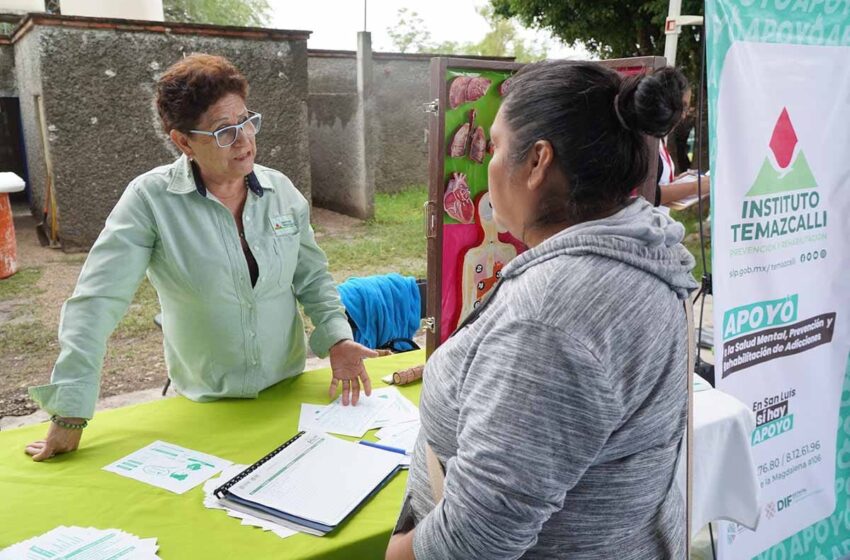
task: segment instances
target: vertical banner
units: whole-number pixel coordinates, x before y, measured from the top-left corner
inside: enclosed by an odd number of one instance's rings
[[[850,377],[848,316],[850,312],[850,0],[706,0],[706,18],[712,186],[711,198],[716,374],[717,386],[751,406],[758,424],[751,438],[764,505],[756,532],[725,521],[718,534],[720,559],[834,559],[850,557]]]

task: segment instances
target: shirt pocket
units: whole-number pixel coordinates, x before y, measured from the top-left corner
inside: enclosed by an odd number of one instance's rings
[[[287,287],[292,285],[295,271],[298,261],[300,238],[297,234],[288,234],[274,237],[272,241],[275,258],[278,262],[278,282],[281,287]]]

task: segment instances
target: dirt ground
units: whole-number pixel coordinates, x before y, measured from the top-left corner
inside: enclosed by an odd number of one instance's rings
[[[0,329],[18,326],[26,340],[21,344],[0,341],[0,379],[0,416],[24,416],[38,409],[27,395],[27,387],[48,383],[52,367],[59,351],[56,335],[61,307],[65,299],[71,295],[85,258],[84,254],[66,254],[59,250],[41,246],[36,235],[35,222],[26,208],[15,208],[15,222],[18,250],[19,269],[41,268],[42,274],[30,289],[14,298],[0,301]],[[153,324],[151,316],[150,328],[132,329],[132,337],[118,331],[109,342],[102,375],[101,398],[163,386],[167,377],[162,348],[162,335]],[[344,236],[354,234],[362,225],[361,221],[329,211],[317,208],[312,211],[319,243],[324,236]],[[36,342],[29,342],[31,336]]]

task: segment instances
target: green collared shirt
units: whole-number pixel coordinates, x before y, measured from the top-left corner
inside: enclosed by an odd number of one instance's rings
[[[159,295],[167,370],[177,392],[195,401],[208,401],[223,397],[255,397],[262,389],[304,371],[307,340],[296,302],[300,302],[315,326],[309,345],[320,358],[326,356],[331,345],[352,335],[323,253],[316,244],[309,220],[309,204],[282,173],[257,165],[248,180],[248,193],[243,212],[244,236],[259,267],[259,276],[253,288],[235,222],[229,210],[211,194],[197,187],[186,156],[142,175],[131,182],[110,214],[83,267],[73,295],[62,307],[59,331],[60,353],[49,384],[30,388],[30,395],[46,412],[66,417],[92,418],[98,394],[106,341],[128,308],[145,272]]]

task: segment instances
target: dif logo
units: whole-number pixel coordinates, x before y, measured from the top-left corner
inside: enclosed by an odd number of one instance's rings
[[[791,507],[793,499],[793,495],[789,495],[785,497],[780,499],[775,502],[768,503],[765,508],[765,514],[768,519],[772,519],[776,515],[785,510]]]

